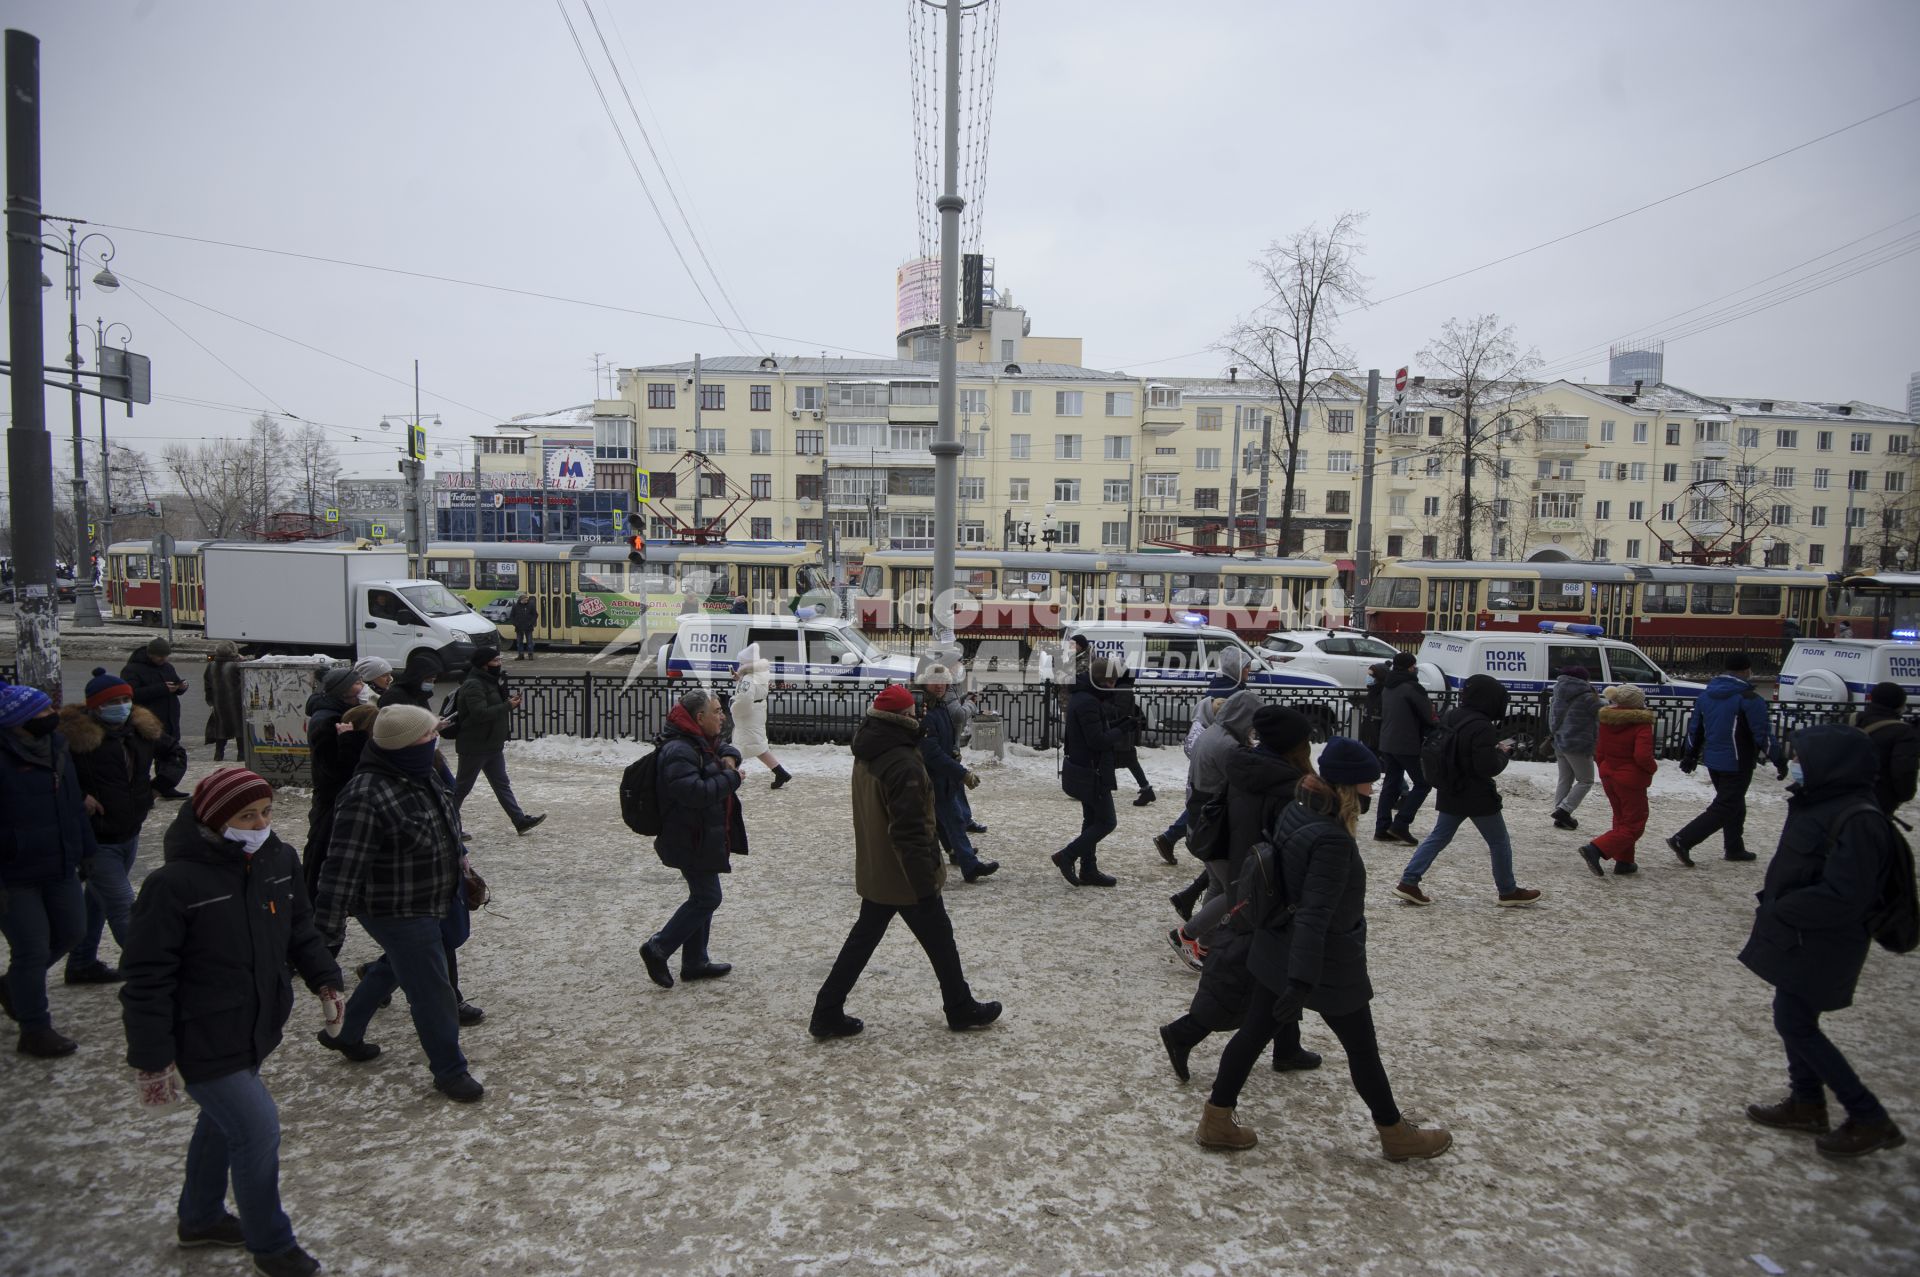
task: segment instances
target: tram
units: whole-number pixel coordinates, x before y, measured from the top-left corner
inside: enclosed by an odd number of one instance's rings
[[[1852,638],[1875,638],[1920,639],[1920,574],[1895,572],[1849,575],[1834,588],[1827,608],[1831,629],[1821,632],[1825,636],[1850,631]]]
[[[171,599],[174,624],[182,626],[203,626],[205,617],[204,581],[199,554],[204,541],[175,540],[173,554],[164,562],[152,552],[152,541],[117,542],[107,546],[104,585],[107,611],[111,618],[158,625],[164,617],[163,592]]]

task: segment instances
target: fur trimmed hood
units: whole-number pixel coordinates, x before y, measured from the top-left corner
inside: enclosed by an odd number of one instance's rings
[[[107,727],[83,705],[66,705],[60,712],[60,731],[66,737],[73,754],[89,754],[100,748],[107,738]],[[132,710],[128,726],[146,740],[156,741],[165,735],[164,727],[157,717],[145,708],[137,706]]]
[[[1657,715],[1653,710],[1612,706],[1605,706],[1598,711],[1599,722],[1603,725],[1625,726],[1644,723],[1651,724],[1657,721]]]

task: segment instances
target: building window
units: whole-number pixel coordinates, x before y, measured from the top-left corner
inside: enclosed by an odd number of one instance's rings
[[[1126,504],[1130,502],[1131,485],[1130,480],[1108,479],[1103,481],[1103,502],[1111,504]]]
[[[918,451],[926,451],[930,448],[934,427],[930,424],[892,424],[889,429],[889,446],[895,452]]]
[[[767,541],[772,539],[772,517],[752,517],[750,521],[750,539],[758,541]]]
[[[1824,561],[1824,546],[1819,544],[1808,544],[1807,549],[1807,561],[1809,566],[1822,565]]]
[[[1816,435],[1816,448],[1820,451],[1831,451],[1833,447],[1833,440],[1834,436],[1832,431],[1818,431]]]
[[[1648,475],[1648,464],[1644,462],[1634,462],[1628,464],[1628,479],[1633,482],[1646,482]]]
[[[1203,471],[1218,471],[1221,467],[1221,448],[1196,448],[1195,457],[1196,469]]]
[[[1196,429],[1202,431],[1217,431],[1223,429],[1223,409],[1217,406],[1199,407],[1195,411]]]
[[[1105,415],[1110,417],[1119,416],[1132,416],[1134,411],[1134,396],[1132,391],[1114,391],[1105,393]]]
[[[963,388],[958,391],[958,409],[963,415],[984,416],[987,411],[987,391],[983,388]]]
[[[1435,496],[1428,496],[1423,498],[1423,515],[1427,517],[1438,517],[1441,512],[1442,498]]]
[[[1055,415],[1075,417],[1083,415],[1083,391],[1055,391]]]
[[[1669,446],[1678,446],[1681,441],[1681,427],[1679,423],[1669,423],[1665,428],[1665,443]]]
[[[1887,471],[1884,476],[1884,492],[1904,492],[1906,475],[1904,471]]]
[[[1436,557],[1438,552],[1438,536],[1426,535],[1421,538],[1421,557],[1430,559]]]
[[[1864,491],[1868,489],[1869,471],[1862,469],[1848,470],[1848,489],[1854,491]]]
[[[1082,456],[1082,436],[1075,434],[1056,434],[1055,439],[1055,460],[1079,460]]]
[[[1009,483],[1009,503],[1026,503],[1030,501],[1030,488],[1031,480],[1027,478],[1010,478]]]
[[[594,421],[595,443],[595,455],[597,460],[629,460],[633,454],[634,424],[630,419],[596,417]]]
[[[1070,545],[1076,546],[1080,544],[1080,525],[1078,521],[1067,520],[1057,522],[1056,527],[1058,535],[1058,544],[1065,546]]]
[[[1629,538],[1626,542],[1626,558],[1630,561],[1640,560],[1642,548],[1642,540],[1635,538]]]
[[[1790,449],[1797,448],[1797,430],[1789,429],[1780,429],[1775,432],[1776,448],[1783,449]]]
[[[1858,529],[1865,526],[1865,517],[1867,512],[1864,508],[1856,507],[1845,510],[1845,526],[1851,529]]]
[[[937,398],[937,382],[901,382],[890,384],[888,402],[894,405],[911,406],[935,406]]]
[[[1607,521],[1611,519],[1611,502],[1607,500],[1601,500],[1596,502],[1594,509],[1594,518],[1599,521]]]
[[[1793,509],[1790,505],[1782,504],[1774,504],[1771,508],[1770,522],[1777,526],[1791,526],[1793,519]]]
[[[1080,480],[1076,478],[1055,478],[1053,486],[1053,501],[1058,502],[1068,502],[1077,503],[1080,498]]]
[[[1599,441],[1603,443],[1610,443],[1614,441],[1615,431],[1615,422],[1611,420],[1602,420],[1600,424]]]
[[[796,536],[800,541],[823,541],[823,520],[819,518],[803,518],[796,519],[795,524]]]
[[[824,452],[824,432],[817,430],[801,430],[796,432],[796,452],[802,456],[818,456]]]
[[[986,452],[986,435],[982,432],[963,432],[960,437],[965,456],[972,457],[984,457]]]
[[[1818,490],[1824,490],[1830,488],[1831,471],[1826,468],[1816,468],[1813,472],[1813,487]]]
[[[1592,555],[1595,559],[1604,560],[1609,556],[1609,541],[1605,538],[1595,538],[1592,544]]]
[[[1126,461],[1132,458],[1132,438],[1128,436],[1110,436],[1105,436],[1104,459],[1108,461]]]
[[[1850,437],[1850,452],[1855,453],[1866,453],[1871,451],[1872,435],[1868,432],[1851,432]]]
[[[799,386],[794,388],[794,405],[795,410],[812,411],[818,411],[821,407],[821,387],[813,386]]]
[[[1011,413],[1015,415],[1029,415],[1032,411],[1032,391],[1027,389],[1016,389],[1011,392]]]
[[[1389,557],[1402,557],[1404,552],[1404,536],[1399,534],[1388,535],[1387,542],[1387,553]]]
[[[1640,522],[1644,520],[1645,501],[1630,501],[1628,505],[1628,520],[1635,522]],[[1630,553],[1629,557],[1633,557]]]
[[[1737,446],[1743,449],[1756,448],[1760,446],[1760,429],[1752,427],[1740,427],[1737,432]]]
[[[696,442],[697,450],[709,454],[724,454],[726,450],[726,433],[724,429],[702,428],[696,432]]]
[[[1407,515],[1408,503],[1408,497],[1404,494],[1392,494],[1389,498],[1389,516],[1401,517]]]
[[[1324,533],[1323,552],[1329,554],[1339,554],[1347,552],[1349,547],[1349,532],[1345,529],[1329,529]]]
[[[1535,518],[1578,519],[1582,517],[1582,498],[1579,493],[1549,492],[1537,495],[1534,499],[1533,510]]]
[[[1220,489],[1216,487],[1195,488],[1193,495],[1193,504],[1196,509],[1220,509]]]
[[[652,454],[670,454],[678,451],[678,436],[676,427],[650,427],[647,432],[648,444],[648,452]]]
[[[1659,518],[1662,522],[1671,522],[1675,519],[1676,507],[1675,502],[1665,502],[1660,505]]]
[[[1000,359],[1003,364],[1013,362],[1016,357],[1016,339],[1000,339]]]
[[[754,499],[768,500],[772,498],[772,474],[755,473],[750,476],[750,494]]]
[[[1649,423],[1643,421],[1634,423],[1632,439],[1635,444],[1647,444],[1649,436]]]
[[[647,387],[647,408],[652,409],[671,409],[675,407],[676,385],[670,383],[649,383]]]
[[[1351,493],[1346,490],[1330,490],[1325,495],[1325,512],[1331,514],[1345,514],[1350,512]]]
[[[1125,546],[1127,538],[1127,522],[1122,521],[1102,521],[1101,543],[1103,547],[1121,548]]]
[[[699,407],[704,411],[714,411],[725,410],[725,383],[703,383],[699,386]]]
[[[767,455],[772,453],[773,432],[769,429],[757,428],[750,431],[750,451],[755,454]]]
[[[984,547],[986,543],[985,522],[978,520],[966,520],[958,523],[957,530],[956,544],[960,546],[973,547]]]
[[[1353,410],[1329,410],[1326,415],[1327,421],[1327,431],[1334,434],[1353,433],[1355,416]]]
[[[761,412],[772,410],[772,387],[768,384],[752,384],[750,388],[750,411]]]
[[[1425,457],[1425,473],[1427,477],[1438,477],[1444,473],[1444,461],[1442,457],[1436,454]]]
[[[820,500],[822,495],[822,476],[818,474],[796,474],[795,479],[795,498],[801,500]]]
[[[1009,438],[1009,455],[1011,460],[1026,460],[1031,458],[1031,434],[1011,434]]]
[[[1333,473],[1351,473],[1353,469],[1353,461],[1354,453],[1349,450],[1335,450],[1328,453],[1328,472]]]
[[[1888,454],[1893,455],[1907,454],[1910,450],[1911,436],[1904,434],[1893,434],[1888,437],[1886,450]]]
[[[1662,465],[1662,481],[1669,483],[1678,482],[1678,463],[1669,462]]]
[[[1427,426],[1427,433],[1429,437],[1443,437],[1445,433],[1445,427],[1446,419],[1444,415],[1433,415],[1428,417]]]
[[[1795,472],[1794,467],[1776,466],[1773,471],[1773,486],[1777,488],[1791,488],[1795,483]]]
[[[1149,499],[1159,499],[1177,501],[1179,496],[1179,477],[1177,473],[1149,473],[1144,476],[1143,495]]]

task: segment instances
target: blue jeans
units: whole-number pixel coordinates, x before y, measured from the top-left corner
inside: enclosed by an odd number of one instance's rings
[[[80,880],[72,874],[54,882],[8,886],[5,910],[0,910],[0,928],[9,943],[11,959],[5,975],[14,1016],[23,1030],[51,1027],[46,990],[46,975],[51,964],[69,951],[81,936],[85,921]]]
[[[1378,755],[1384,770],[1384,778],[1376,808],[1375,833],[1384,833],[1390,829],[1407,830],[1411,821],[1431,791],[1431,786],[1425,780],[1418,755],[1384,754]]]
[[[1080,799],[1082,814],[1081,832],[1063,850],[1064,857],[1070,861],[1098,863],[1095,859],[1099,841],[1118,827],[1112,791],[1102,789],[1093,797]]]
[[[675,912],[664,927],[653,937],[653,941],[667,957],[682,950],[682,965],[699,965],[710,960],[708,949],[712,916],[721,904],[723,896],[719,873],[680,870],[688,886],[688,898]]]
[[[1850,1119],[1865,1123],[1877,1123],[1888,1118],[1884,1107],[1862,1083],[1840,1050],[1824,1035],[1819,1026],[1819,1012],[1798,995],[1777,988],[1773,1005],[1773,1019],[1786,1051],[1791,1098],[1801,1102],[1824,1103],[1824,1088],[1831,1088]]]
[[[517,655],[532,656],[532,634],[530,630],[521,630],[517,629],[515,633],[515,647]]]
[[[507,773],[503,749],[482,756],[471,754],[457,755],[458,769],[454,787],[454,798],[456,809],[461,808],[480,775],[484,774],[502,808],[516,825],[524,820],[526,815],[514,795]]]
[[[966,832],[968,813],[965,806],[964,789],[956,787],[944,794],[936,790],[934,810],[938,832],[952,853],[953,862],[964,869],[970,868],[978,863],[978,856]]]
[[[456,997],[450,982],[440,918],[376,918],[355,914],[356,921],[382,949],[385,958],[370,965],[348,1001],[338,1039],[345,1043],[361,1043],[372,1018],[397,987],[404,992],[416,1030],[435,1081],[445,1081],[466,1072],[469,1065],[460,1048]]]
[[[1438,814],[1434,827],[1420,843],[1401,877],[1401,881],[1417,885],[1441,851],[1446,848],[1463,822],[1470,820],[1488,844],[1494,880],[1499,893],[1505,895],[1517,889],[1513,873],[1512,847],[1502,814],[1497,811],[1488,815],[1468,817],[1443,812]]]
[[[1189,822],[1187,809],[1183,806],[1172,824],[1161,835],[1171,842],[1177,842],[1186,832]]]
[[[278,1181],[279,1118],[276,1106],[255,1069],[243,1069],[211,1080],[187,1083],[185,1089],[201,1110],[187,1150],[184,1182],[178,1204],[178,1219],[186,1229],[211,1225],[223,1216],[229,1178],[247,1249],[255,1255],[273,1254],[295,1246],[295,1235],[279,1200]]]
[[[104,930],[110,926],[115,943],[123,949],[134,896],[130,876],[138,851],[139,839],[137,835],[120,843],[100,842],[98,854],[93,858],[84,893],[85,926],[81,939],[68,956],[66,969],[71,972],[87,968],[98,962],[98,949]]]

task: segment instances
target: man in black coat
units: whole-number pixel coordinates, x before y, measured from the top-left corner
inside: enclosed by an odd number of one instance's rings
[[[538,623],[538,608],[529,593],[522,591],[509,611],[509,621],[515,632],[516,660],[526,660],[531,658],[533,632]]]
[[[1787,820],[1766,875],[1749,938],[1738,959],[1775,989],[1772,1019],[1785,1047],[1790,1094],[1777,1104],[1748,1106],[1748,1117],[1765,1126],[1817,1134],[1816,1148],[1829,1157],[1852,1157],[1903,1144],[1904,1137],[1875,1096],[1861,1082],[1840,1050],[1820,1030],[1819,1015],[1849,1006],[1871,942],[1867,918],[1879,903],[1895,847],[1892,827],[1874,799],[1874,742],[1856,727],[1824,723],[1794,733]],[[1839,1130],[1830,1131],[1824,1091],[1831,1089],[1848,1114]]]
[[[1403,872],[1394,894],[1413,905],[1429,905],[1433,901],[1420,890],[1420,881],[1440,852],[1445,849],[1462,823],[1470,821],[1488,844],[1499,906],[1530,906],[1540,898],[1539,890],[1520,888],[1514,879],[1511,841],[1502,816],[1502,801],[1495,779],[1506,767],[1513,741],[1499,738],[1495,723],[1506,715],[1508,696],[1505,686],[1489,675],[1475,674],[1462,684],[1461,703],[1444,717],[1439,728],[1444,733],[1445,771],[1426,777],[1435,786],[1438,818]]]
[[[435,680],[446,675],[446,663],[432,648],[417,648],[408,655],[403,669],[379,696],[378,704],[382,708],[392,705],[409,705],[433,710],[439,690]]]
[[[121,673],[122,680],[132,688],[134,704],[151,712],[158,718],[166,735],[177,741],[181,740],[180,699],[189,688],[169,659],[173,647],[166,638],[157,637],[132,651]],[[165,788],[155,787],[161,797],[173,801],[183,800],[188,796],[169,783]]]
[[[1397,653],[1382,683],[1381,710],[1378,756],[1385,772],[1378,803],[1374,807],[1375,841],[1394,842],[1416,847],[1420,841],[1410,833],[1410,824],[1431,790],[1419,763],[1420,744],[1437,723],[1437,715],[1415,672],[1416,658],[1412,653]]]
[[[1078,836],[1050,858],[1071,885],[1112,887],[1117,880],[1098,869],[1097,852],[1099,841],[1118,826],[1112,792],[1116,789],[1114,751],[1127,735],[1127,727],[1115,723],[1108,704],[1123,665],[1117,658],[1095,659],[1090,671],[1078,674],[1067,706],[1064,755],[1061,777],[1063,791],[1081,803],[1082,823]]]
[[[1877,761],[1874,795],[1882,810],[1891,817],[1900,806],[1914,799],[1920,775],[1920,733],[1902,715],[1907,695],[1899,684],[1882,681],[1870,689],[1868,707],[1856,718],[1854,724],[1867,734],[1875,746]]]
[[[726,976],[732,964],[712,960],[708,950],[712,918],[722,900],[721,875],[731,872],[731,855],[748,853],[746,830],[737,793],[741,783],[739,750],[718,740],[725,723],[725,710],[714,693],[699,688],[685,693],[669,715],[667,726],[658,740],[657,779],[662,816],[654,850],[663,864],[682,873],[689,895],[668,922],[639,949],[650,978],[665,989],[676,983],[668,963],[675,951],[681,952],[681,979],[700,980]]]

